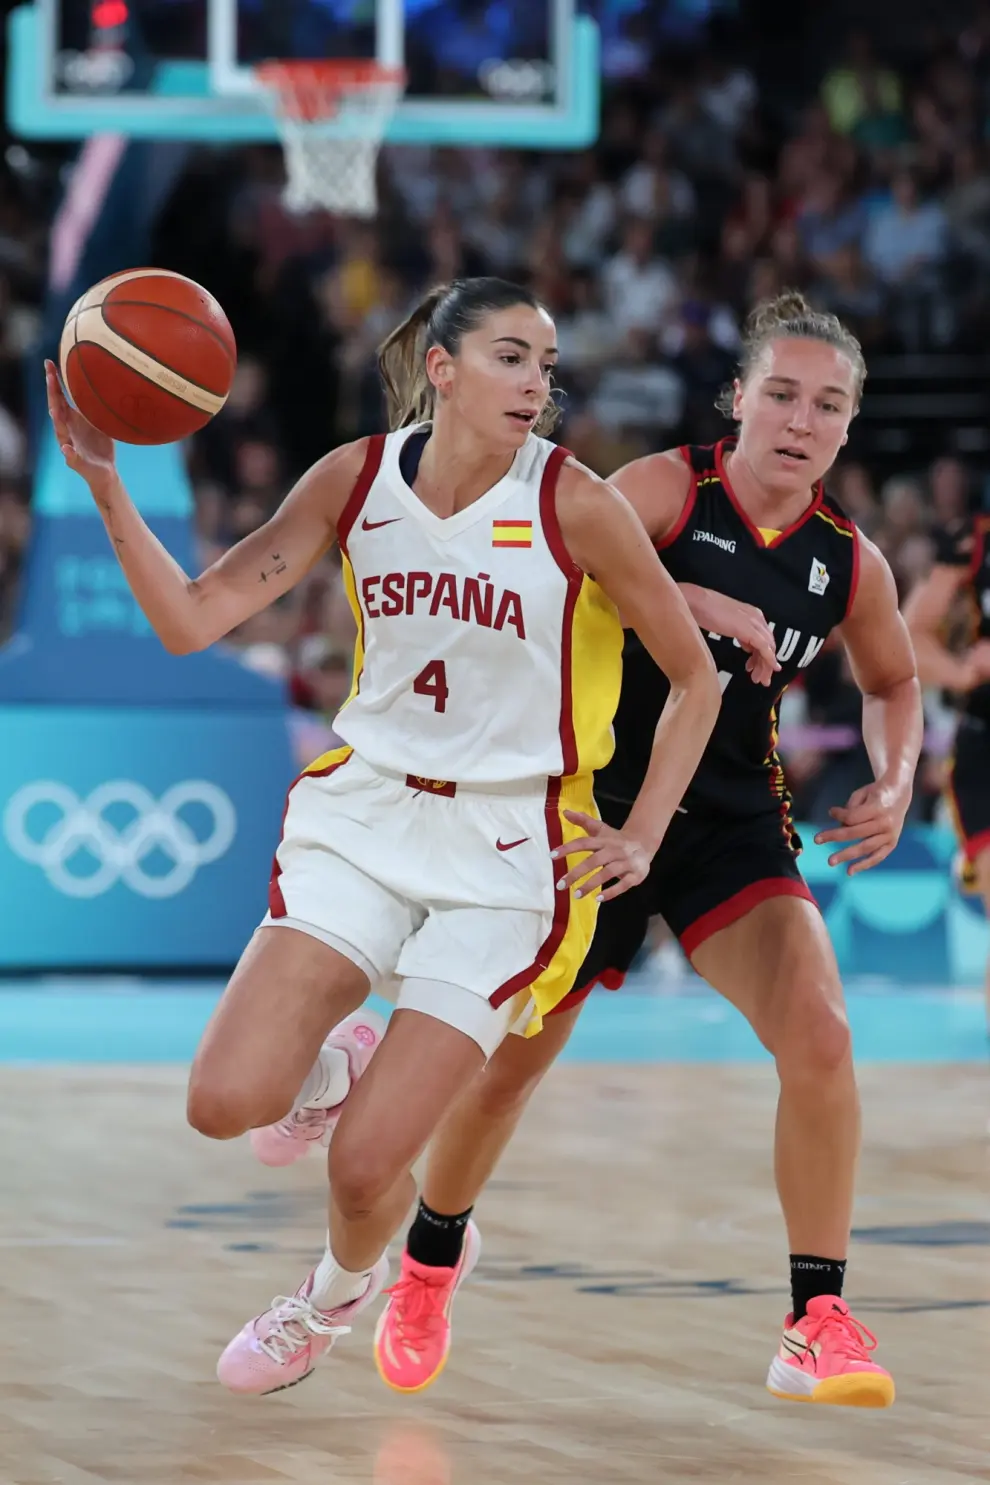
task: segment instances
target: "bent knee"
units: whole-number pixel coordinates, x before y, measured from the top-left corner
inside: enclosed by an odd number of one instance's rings
[[[355,1221],[367,1217],[378,1205],[405,1172],[393,1162],[383,1160],[380,1153],[369,1146],[357,1143],[349,1144],[335,1139],[330,1145],[329,1175],[334,1204],[346,1220]]]
[[[844,1004],[830,989],[823,987],[807,991],[797,996],[774,1033],[772,1050],[782,1079],[798,1079],[819,1080],[833,1075],[843,1069],[852,1060],[852,1041],[849,1023]]]
[[[237,1138],[251,1129],[277,1122],[289,1112],[290,1103],[247,1096],[243,1090],[219,1088],[194,1080],[190,1085],[187,1097],[187,1119],[189,1124],[200,1133],[211,1139],[226,1140]]]

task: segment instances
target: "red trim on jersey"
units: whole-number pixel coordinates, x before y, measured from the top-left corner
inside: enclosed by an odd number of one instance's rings
[[[556,493],[560,470],[568,458],[573,457],[570,451],[559,446],[554,448],[547,460],[542,476],[539,497],[539,512],[544,535],[552,556],[565,577],[570,579],[576,571],[583,579],[583,574],[571,557],[561,532],[556,509]]]
[[[596,982],[592,982],[582,988],[573,990],[547,1014],[553,1016],[565,1013],[583,1004],[590,994]]]
[[[690,474],[690,486],[679,516],[671,529],[662,537],[654,541],[654,548],[659,551],[671,545],[682,533],[695,507],[698,492],[697,475],[692,463],[690,446],[681,446],[678,450],[687,466]]]
[[[567,458],[571,457],[569,450],[557,447],[549,456],[542,476],[539,499],[539,508],[542,527],[550,552],[567,581],[567,591],[564,603],[561,638],[561,706],[559,728],[562,756],[562,771],[565,777],[578,773],[580,763],[574,727],[572,685],[572,644],[574,611],[585,574],[572,560],[561,533],[556,507],[556,494],[560,470]]]
[[[347,554],[347,541],[354,524],[362,509],[372,485],[379,471],[384,453],[386,436],[378,434],[369,437],[365,460],[351,493],[345,505],[337,524],[337,540],[343,552]]]
[[[850,617],[858,589],[861,565],[860,536],[857,528],[853,525],[852,532],[853,547],[852,570],[848,600],[844,616],[844,620]]]
[[[727,446],[735,447],[735,440],[723,439],[715,447],[716,469],[720,480],[732,505],[760,548],[772,550],[777,548],[790,536],[802,527],[816,512],[820,507],[824,498],[824,486],[820,480],[815,487],[812,501],[796,520],[767,545],[758,527],[752,520],[739,501],[730,481],[724,460],[724,452]]]
[[[952,772],[946,787],[954,831],[965,859],[970,864],[974,864],[979,856],[990,847],[990,829],[985,829],[969,835],[964,824]],[[953,774],[957,762],[953,756],[952,764]]]
[[[521,990],[532,984],[550,965],[564,938],[570,917],[571,899],[570,891],[559,891],[556,886],[557,875],[567,866],[566,859],[554,861],[551,857],[549,864],[553,879],[554,911],[550,929],[532,964],[499,986],[489,998],[490,1004],[496,1009]],[[553,777],[548,780],[545,810],[549,848],[551,852],[563,843],[563,829],[559,806],[563,780]]]
[[[978,857],[984,852],[990,849],[990,830],[982,830],[972,837],[964,839],[964,854],[967,861],[974,864]]]
[[[838,527],[853,534],[857,529],[854,522],[829,504],[824,507],[821,514]]]
[[[763,902],[779,896],[788,896],[808,901],[817,907],[817,902],[806,883],[787,877],[764,879],[750,884],[690,924],[679,936],[680,947],[688,957],[710,937],[738,921]]]
[[[326,777],[348,762],[353,755],[352,750],[345,758],[337,760],[323,769],[315,770],[311,768],[303,770],[291,783],[286,794],[279,834],[279,845],[284,837],[284,829],[292,792],[298,783],[305,777],[317,778]],[[279,880],[282,871],[276,853],[273,859],[268,891],[268,906],[272,918],[282,918],[288,915]]]

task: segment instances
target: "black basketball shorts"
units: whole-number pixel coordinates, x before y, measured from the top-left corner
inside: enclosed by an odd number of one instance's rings
[[[816,902],[796,863],[801,844],[793,830],[788,837],[778,816],[769,814],[752,819],[698,818],[678,812],[673,819],[644,882],[600,907],[593,942],[571,993],[556,1008],[554,1014],[580,1004],[596,983],[617,990],[645,941],[651,916],[661,915],[688,957],[709,937],[742,918],[758,904],[772,897],[788,895]],[[603,820],[618,829],[623,825],[631,807],[606,799],[597,800]]]
[[[990,724],[980,718],[964,715],[960,720],[956,735],[949,789],[949,802],[966,859],[970,863],[990,847]]]

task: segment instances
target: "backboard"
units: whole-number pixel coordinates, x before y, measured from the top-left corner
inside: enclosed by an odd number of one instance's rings
[[[575,13],[575,0],[39,0],[16,8],[9,17],[7,115],[10,131],[25,138],[77,138],[108,130],[139,137],[203,140],[230,144],[277,140],[275,128],[254,84],[251,65],[270,58],[365,57],[406,66],[409,86],[386,135],[391,142],[468,144],[545,148],[582,148],[597,137],[599,106],[598,28],[589,16]]]

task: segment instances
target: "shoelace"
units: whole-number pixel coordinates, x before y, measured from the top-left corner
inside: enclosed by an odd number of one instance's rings
[[[409,1350],[421,1352],[433,1336],[442,1318],[437,1309],[439,1291],[445,1290],[449,1281],[433,1282],[416,1274],[408,1273],[386,1291],[393,1301],[393,1322],[399,1343]]]
[[[289,1297],[280,1296],[274,1299],[270,1308],[277,1313],[277,1318],[267,1336],[258,1340],[259,1348],[272,1360],[280,1364],[292,1359],[312,1336],[328,1336],[334,1338],[350,1333],[351,1327],[331,1322],[305,1298],[296,1295]]]
[[[870,1362],[870,1353],[877,1348],[877,1339],[865,1326],[848,1313],[836,1311],[829,1312],[802,1328],[805,1339],[810,1345],[826,1331],[837,1331],[840,1349],[850,1360]]]
[[[326,1124],[327,1110],[302,1108],[280,1120],[277,1126],[280,1132],[288,1136],[294,1136],[300,1132],[310,1139],[320,1139]]]

